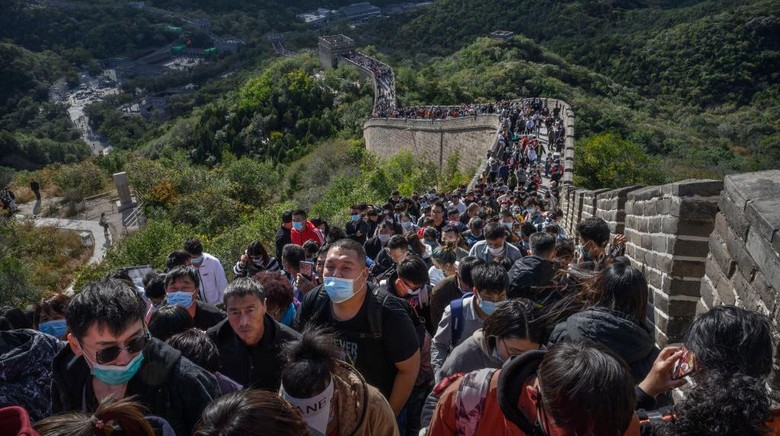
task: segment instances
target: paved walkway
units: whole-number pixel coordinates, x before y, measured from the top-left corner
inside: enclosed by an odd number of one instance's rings
[[[81,232],[90,232],[94,242],[93,253],[87,264],[93,264],[101,262],[113,242],[113,238],[105,234],[103,228],[99,225],[97,221],[73,220],[69,219],[47,218],[30,219],[29,217],[22,215],[17,215],[16,218],[23,221],[30,220],[38,227],[52,227]]]

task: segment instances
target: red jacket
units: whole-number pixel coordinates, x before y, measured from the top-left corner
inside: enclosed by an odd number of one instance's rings
[[[307,220],[304,224],[303,230],[299,231],[293,227],[291,230],[291,243],[302,246],[306,241],[313,240],[321,246],[324,245],[325,239],[320,231],[314,224]]]

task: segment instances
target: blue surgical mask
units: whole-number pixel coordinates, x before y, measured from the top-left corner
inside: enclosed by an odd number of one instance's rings
[[[579,251],[581,256],[581,260],[586,262],[591,260],[590,256],[589,251],[582,246],[579,246],[578,249]]]
[[[378,237],[381,243],[383,244],[387,242],[391,237],[391,235],[379,234]]]
[[[121,385],[127,383],[138,371],[143,363],[144,357],[143,353],[141,352],[126,365],[121,366],[109,365],[102,365],[97,363],[91,364],[91,374],[104,383],[110,385]]]
[[[331,300],[336,304],[344,302],[356,295],[354,288],[354,280],[350,279],[334,277],[325,277],[323,283],[323,287]]]
[[[59,339],[62,339],[67,331],[66,319],[55,320],[49,321],[39,324],[39,330],[44,333],[55,337]]]
[[[192,305],[193,301],[193,294],[189,292],[181,291],[176,291],[167,293],[167,305],[177,305],[187,309]]]
[[[199,264],[203,262],[204,258],[204,256],[202,255],[198,257],[196,257],[191,259],[191,262],[194,264]]]
[[[359,214],[355,214],[351,215],[351,220],[354,221],[359,221],[361,219],[361,215]]]
[[[408,222],[401,222],[400,224],[404,231],[410,231],[408,230],[412,229],[412,223],[407,221]]]
[[[499,302],[487,301],[479,297],[479,307],[485,314],[490,315],[502,304],[504,303],[503,301]]]
[[[509,230],[511,230],[513,225],[513,223],[511,222],[502,222],[502,225]]]
[[[299,231],[303,230],[304,224],[301,222],[293,222],[293,228],[298,231]]]

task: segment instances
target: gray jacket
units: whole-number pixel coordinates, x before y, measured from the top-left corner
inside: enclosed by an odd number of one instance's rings
[[[488,251],[487,241],[483,240],[474,244],[470,250],[469,255],[481,259],[486,262],[491,262],[493,258]],[[521,258],[522,258],[522,254],[519,249],[510,243],[506,242],[505,241],[503,257],[511,259],[512,263]]]
[[[482,327],[483,321],[477,314],[474,305],[474,295],[464,298],[463,303],[463,314],[464,324],[462,333],[457,343],[452,343],[452,322],[451,305],[446,306],[443,315],[432,341],[431,354],[431,364],[434,374],[437,374],[444,364],[451,351],[462,342],[469,338],[474,332]]]
[[[443,379],[453,374],[462,373],[466,373],[485,368],[502,368],[503,362],[492,355],[493,351],[489,346],[481,328],[474,332],[472,336],[468,338],[452,350],[439,371],[435,375],[435,380],[437,384]]]

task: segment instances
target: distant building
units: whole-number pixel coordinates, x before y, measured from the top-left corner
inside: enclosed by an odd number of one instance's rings
[[[359,3],[356,3],[340,8],[338,12],[340,16],[351,21],[360,21],[368,19],[368,18],[381,15],[381,9],[368,2],[363,2]]]
[[[320,28],[324,26],[333,20],[335,16],[334,11],[327,9],[323,8],[319,8],[315,11],[307,12],[295,16],[299,19],[303,21],[308,25],[314,28]]]
[[[514,36],[514,32],[510,31],[498,30],[491,33],[490,36],[494,39],[501,41],[507,42],[508,41]]]
[[[334,68],[338,66],[338,59],[343,55],[354,50],[355,46],[354,40],[344,35],[338,34],[340,35],[335,35],[319,37],[319,57],[324,68]]]

